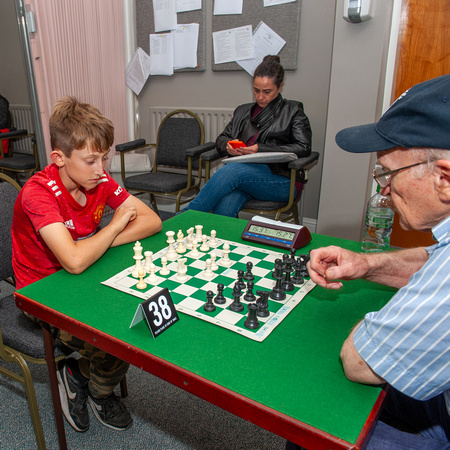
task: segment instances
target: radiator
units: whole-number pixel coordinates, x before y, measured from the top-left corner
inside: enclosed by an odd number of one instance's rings
[[[205,142],[215,141],[218,135],[223,131],[225,127],[231,120],[234,108],[211,108],[187,107],[182,109],[187,109],[198,115],[204,126],[205,130]],[[150,107],[150,135],[153,142],[156,142],[157,131],[161,122],[165,116],[176,108],[160,106],[162,107]]]
[[[17,129],[26,129],[30,133],[34,133],[34,124],[31,109],[31,105],[14,105],[10,104],[10,110],[12,114],[13,118],[13,126]],[[29,138],[16,140],[14,143],[14,150],[19,152],[32,154],[33,143],[31,141],[31,137]]]

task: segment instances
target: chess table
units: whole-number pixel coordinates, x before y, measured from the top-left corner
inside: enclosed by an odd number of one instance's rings
[[[341,290],[326,290],[316,286],[263,342],[255,341],[192,316],[179,313],[180,321],[153,340],[145,320],[130,328],[130,324],[141,299],[104,285],[100,282],[129,267],[134,243],[107,250],[101,259],[80,275],[71,275],[63,270],[17,291],[15,295],[17,306],[42,320],[52,392],[60,446],[66,449],[66,444],[52,349],[51,325],[58,327],[209,402],[307,448],[322,449],[361,449],[377,417],[385,395],[385,389],[350,382],[344,375],[339,358],[340,349],[351,328],[369,311],[380,309],[391,297],[396,290],[363,280],[345,282]],[[183,230],[201,223],[205,230],[216,229],[218,238],[249,244],[240,239],[247,221],[193,211],[188,211],[164,222],[162,232],[141,241],[144,247],[156,252],[167,246],[165,232]],[[359,243],[313,234],[311,243],[297,253],[306,253],[314,248],[332,244],[359,251]],[[270,248],[254,243],[255,248]]]

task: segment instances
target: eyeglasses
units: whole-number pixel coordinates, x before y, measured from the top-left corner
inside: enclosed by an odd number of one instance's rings
[[[393,170],[384,172],[381,166],[375,167],[372,172],[372,175],[374,179],[381,188],[385,188],[390,184],[392,176],[401,171],[407,169],[420,165],[425,164],[432,161],[425,160],[421,162],[410,165]]]

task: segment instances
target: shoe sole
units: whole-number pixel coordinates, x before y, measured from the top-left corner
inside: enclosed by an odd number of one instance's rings
[[[126,427],[118,427],[110,424],[104,421],[101,417],[96,407],[95,403],[89,396],[88,401],[88,403],[92,410],[95,416],[99,421],[100,423],[109,428],[120,431],[124,431],[128,429],[132,426],[133,422],[132,420]]]
[[[65,417],[68,422],[76,431],[83,432],[87,431],[90,428],[88,427],[85,429],[80,429],[75,423],[70,415],[67,397],[68,396],[66,388],[65,383],[61,375],[61,371],[65,369],[62,369],[57,371],[58,386],[59,390],[61,405],[63,413]]]

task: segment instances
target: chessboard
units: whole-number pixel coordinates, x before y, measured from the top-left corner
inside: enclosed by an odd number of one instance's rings
[[[256,324],[250,330],[246,325],[246,321],[249,317],[249,303],[258,304],[259,291],[272,292],[277,281],[273,278],[276,261],[281,261],[283,256],[281,252],[259,248],[214,237],[214,244],[206,251],[189,248],[182,254],[173,254],[180,242],[172,244],[156,253],[146,251],[146,268],[144,277],[142,269],[139,278],[135,272],[137,262],[101,283],[145,300],[167,287],[177,311],[190,315],[240,334],[248,338],[261,342],[266,338],[316,285],[311,280],[305,279],[293,287],[292,291],[286,293],[284,300],[275,300],[268,298],[266,302],[265,317],[256,316]],[[239,275],[248,273],[249,266],[251,262],[252,286],[252,301],[245,300],[248,289],[248,281],[240,279],[247,284],[238,300],[243,304],[243,310],[239,312],[229,308],[237,298],[233,294]],[[214,305],[214,311],[204,310],[209,290],[216,297],[208,302]],[[218,294],[218,288],[225,299],[224,304],[218,304],[214,301]],[[183,259],[184,272],[180,278],[180,259]],[[213,259],[213,273],[207,268]],[[153,265],[149,275],[148,264]]]

